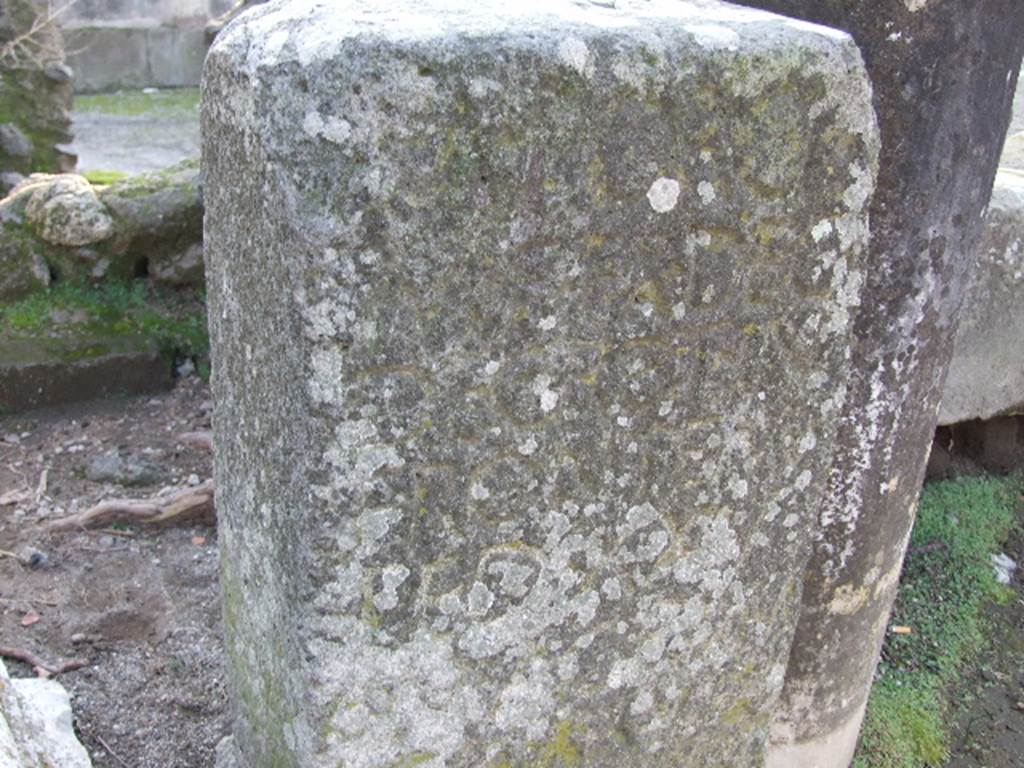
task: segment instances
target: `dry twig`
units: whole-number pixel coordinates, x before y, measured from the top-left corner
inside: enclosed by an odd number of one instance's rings
[[[47,0],[45,4],[27,27],[19,31],[9,40],[0,45],[0,64],[10,68],[40,68],[63,60],[64,53],[59,34],[55,33],[57,19],[78,1],[68,0],[57,6],[52,0]]]
[[[84,660],[73,660],[54,665],[46,663],[38,656],[27,650],[12,647],[0,646],[0,657],[12,658],[26,663],[32,666],[37,675],[41,677],[48,677],[79,669],[88,666],[88,662]]]
[[[48,532],[61,532],[105,526],[115,523],[136,523],[150,525],[166,525],[201,520],[212,521],[214,516],[214,484],[211,479],[197,486],[182,489],[169,495],[146,500],[116,499],[102,502],[80,513],[56,520],[45,526]]]
[[[111,748],[101,736],[97,733],[95,736],[97,740],[112,757],[114,757],[117,762],[126,768],[129,768],[128,764]]]

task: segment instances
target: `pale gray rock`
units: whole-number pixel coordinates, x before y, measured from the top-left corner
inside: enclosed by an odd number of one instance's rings
[[[6,768],[38,768],[43,765],[64,768],[91,768],[92,764],[88,754],[74,733],[70,698],[66,690],[54,680],[40,679],[11,679],[2,661],[0,661],[0,764]]]
[[[944,425],[1024,412],[1024,288],[1024,172],[1002,169],[997,175],[982,234],[971,271],[971,282],[961,308],[955,346],[943,392],[938,423]]]
[[[0,150],[10,156],[18,158],[26,158],[31,157],[33,147],[31,142],[28,138],[16,125],[9,123],[2,123],[0,126]]]
[[[759,766],[784,671],[848,371],[851,309],[858,306],[878,143],[867,82],[857,48],[844,33],[714,2],[620,2],[613,8],[562,1],[291,2],[254,8],[221,32],[207,61],[203,102],[207,264],[214,360],[216,459],[225,631],[237,719],[235,739],[243,766],[578,766]]]
[[[166,473],[162,467],[146,459],[130,456],[123,456],[117,452],[110,452],[94,456],[88,463],[85,470],[86,478],[93,482],[112,483],[128,486],[157,484],[166,479]]]
[[[113,222],[106,208],[100,201],[93,187],[84,177],[73,174],[50,175],[34,174],[11,193],[12,197],[20,195],[27,196],[24,211],[27,222],[34,226],[42,239],[51,244],[65,246],[85,246],[106,240],[113,232]]]

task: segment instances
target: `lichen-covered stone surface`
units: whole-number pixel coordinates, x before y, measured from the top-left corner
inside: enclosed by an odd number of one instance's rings
[[[1024,173],[1006,170],[997,175],[981,239],[971,271],[971,282],[961,308],[955,346],[944,388],[938,423],[944,426],[975,419],[986,419],[1024,411],[1024,363],[1022,359],[1022,340],[1024,336]]]
[[[227,26],[208,57],[203,97],[206,240],[214,366],[223,599],[242,766],[736,766],[758,766],[782,681],[839,409],[845,398],[851,315],[859,300],[877,141],[866,80],[856,47],[843,33],[713,2],[618,3],[618,8],[560,2],[312,2],[271,2]]]

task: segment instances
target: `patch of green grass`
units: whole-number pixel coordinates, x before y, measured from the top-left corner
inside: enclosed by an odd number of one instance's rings
[[[153,341],[166,355],[196,359],[199,375],[209,375],[208,355],[209,343],[203,297],[196,292],[162,292],[154,290],[143,281],[112,282],[96,285],[64,281],[12,304],[0,305],[0,334],[23,338],[54,332],[70,334],[80,332],[144,337]],[[63,315],[63,323],[57,322],[56,315]]]
[[[81,173],[92,185],[109,185],[126,178],[130,175],[126,172],[110,170],[94,170]]]
[[[141,90],[128,90],[111,93],[75,96],[74,109],[79,112],[125,116],[158,115],[164,116],[185,115],[194,113],[199,109],[200,93],[198,87],[161,90],[147,94]]]
[[[999,478],[963,478],[931,484],[923,490],[891,623],[911,627],[911,634],[888,636],[871,695],[853,768],[935,768],[947,760],[949,745],[950,692],[962,667],[985,649],[983,609],[991,602],[1008,600],[1012,592],[996,582],[990,558],[1015,528],[1015,506],[1024,484],[1021,477]]]

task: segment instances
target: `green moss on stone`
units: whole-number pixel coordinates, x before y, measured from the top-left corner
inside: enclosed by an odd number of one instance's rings
[[[106,354],[91,340],[99,337],[114,340],[120,337],[138,339],[155,344],[170,360],[183,357],[197,359],[199,368],[208,359],[209,347],[203,297],[197,292],[157,292],[142,281],[93,285],[71,282],[61,283],[13,303],[0,306],[0,339],[26,340],[31,339],[61,340],[61,349],[71,350],[61,355],[70,361]],[[77,348],[72,342],[80,337],[85,345]]]

